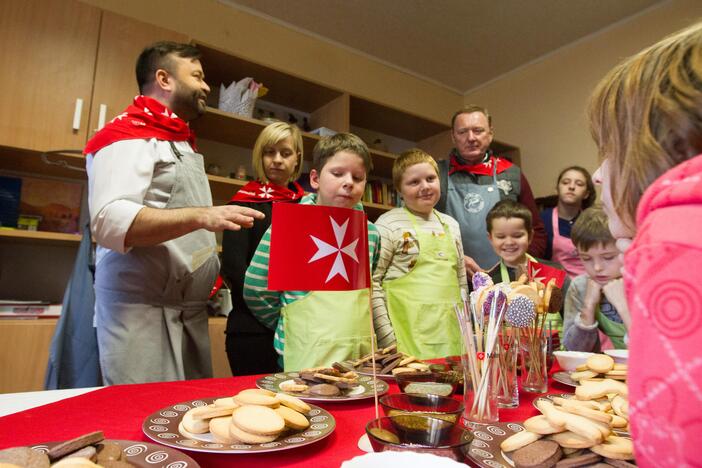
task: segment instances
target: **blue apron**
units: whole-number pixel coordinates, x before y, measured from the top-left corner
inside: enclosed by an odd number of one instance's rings
[[[487,233],[486,217],[490,209],[501,200],[497,184],[496,172],[497,164],[493,164],[493,183],[489,185],[481,185],[473,182],[454,184],[452,179],[457,176],[462,176],[469,180],[470,175],[458,172],[448,177],[446,202],[447,208],[446,212],[451,214],[459,223],[462,241],[465,255],[473,258],[482,269],[489,270],[500,260],[488,240]]]

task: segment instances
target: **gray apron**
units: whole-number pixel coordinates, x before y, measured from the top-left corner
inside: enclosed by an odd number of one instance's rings
[[[214,233],[202,229],[154,246],[133,248],[127,255],[108,250],[96,268],[96,320],[102,372],[106,384],[175,380],[212,377],[206,302],[219,270]],[[144,206],[159,207],[166,201],[165,209],[212,206],[212,198],[201,155],[193,152],[180,152],[171,141],[171,148],[176,156],[174,161],[155,166],[151,185],[144,197]],[[163,170],[173,164],[175,170]]]
[[[487,270],[496,264],[499,260],[490,243],[487,236],[486,217],[490,209],[501,200],[497,184],[496,172],[497,164],[493,164],[493,183],[489,185],[481,185],[477,183],[473,183],[470,175],[459,172],[447,177],[446,211],[457,220],[460,227],[462,242],[465,255],[473,258],[480,267]],[[459,183],[453,184],[453,178],[462,178]]]

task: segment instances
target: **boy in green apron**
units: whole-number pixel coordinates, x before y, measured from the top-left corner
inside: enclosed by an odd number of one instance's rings
[[[267,289],[268,280],[271,227],[264,234],[246,272],[243,290],[243,296],[250,310],[261,323],[275,331],[273,346],[280,356],[285,372],[320,366],[328,366],[335,362],[359,357],[370,352],[371,346],[369,299],[369,290],[337,291],[271,291]],[[364,142],[353,134],[341,133],[319,140],[313,151],[313,167],[310,173],[310,185],[317,191],[302,198],[299,204],[313,204],[363,210],[360,200],[364,192],[367,175],[372,167],[370,154]],[[378,232],[374,225],[368,222],[368,244],[371,270],[377,260]],[[289,274],[296,274],[292,266]]]
[[[622,264],[620,255],[608,226],[608,218],[600,207],[591,207],[583,212],[573,226],[571,236],[587,273],[574,278],[565,298],[565,333],[563,342],[566,349],[575,351],[598,352],[606,348],[627,349],[626,335],[630,318],[626,301],[617,294],[609,292],[608,286],[620,281]],[[622,288],[612,288],[616,291]]]
[[[520,203],[509,200],[503,200],[495,205],[488,213],[486,220],[489,241],[500,260],[488,273],[495,283],[505,282],[509,283],[518,279],[523,274],[527,273],[527,260],[563,269],[558,264],[533,257],[526,252],[533,237],[532,214],[528,208]],[[545,325],[560,334],[563,323],[561,312],[547,313]],[[566,291],[569,285],[569,281],[566,277],[562,290]]]
[[[459,326],[453,306],[461,303],[460,289],[468,290],[459,224],[453,218],[434,209],[440,195],[440,186],[437,162],[429,155],[420,149],[412,149],[402,153],[393,165],[393,184],[401,195],[405,206],[393,209],[381,215],[375,224],[381,235],[381,248],[380,258],[373,275],[373,310],[376,333],[381,348],[396,343],[398,350],[423,359],[431,359],[462,354],[462,340]]]

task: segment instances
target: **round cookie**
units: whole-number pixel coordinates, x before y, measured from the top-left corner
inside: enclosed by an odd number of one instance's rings
[[[65,468],[101,468],[101,466],[94,463],[90,460],[86,458],[74,457],[66,457],[53,464],[52,467]]]
[[[229,444],[235,443],[238,441],[230,435],[230,431],[231,417],[219,417],[209,420],[209,431],[212,435],[215,441],[220,443]]]
[[[231,407],[235,408],[239,406],[233,399],[233,397],[225,397],[223,398],[219,398],[214,400],[213,404],[216,406],[225,407]]]
[[[340,389],[334,385],[328,384],[317,384],[309,387],[308,391],[310,394],[322,396],[335,396],[341,393]]]
[[[240,407],[236,410],[232,417],[233,424],[243,431],[256,435],[262,435],[266,436],[273,435],[277,435],[282,432],[285,426],[285,420],[277,413],[273,409],[261,406],[247,406]]]
[[[252,444],[257,444],[268,443],[273,441],[277,438],[279,434],[271,435],[264,435],[252,434],[242,430],[232,422],[229,426],[229,433],[232,438],[243,443]]]
[[[587,364],[589,368],[593,371],[600,373],[606,373],[613,369],[614,365],[614,361],[613,358],[605,354],[597,354],[590,356],[587,360]]]
[[[558,443],[552,440],[538,440],[515,451],[512,455],[512,460],[517,468],[539,468],[552,466],[562,458],[563,454],[561,449]]]
[[[181,423],[184,429],[188,432],[194,434],[200,434],[205,433],[209,431],[209,424],[207,420],[197,419],[199,420],[194,419],[192,415],[193,410],[198,408],[193,408],[186,412],[182,418]]]
[[[232,406],[206,405],[208,406],[197,407],[192,409],[188,411],[193,420],[208,420],[214,418],[226,416],[230,416],[238,405]]]
[[[275,396],[271,396],[258,393],[250,392],[241,392],[233,397],[234,402],[240,405],[252,405],[263,406],[271,408],[276,408],[279,406],[279,402]]]
[[[292,429],[297,430],[302,430],[307,428],[310,424],[309,420],[302,414],[291,408],[285,406],[281,406],[273,411],[277,412],[284,420],[286,426]]]
[[[241,391],[238,393],[239,395],[252,393],[250,394],[258,394],[272,397],[276,396],[276,393],[272,391],[264,389],[258,388],[252,388],[250,389],[245,389]]]
[[[280,393],[276,395],[276,397],[282,405],[286,406],[300,413],[305,414],[309,413],[311,411],[311,407],[306,403],[298,398],[284,393]]]

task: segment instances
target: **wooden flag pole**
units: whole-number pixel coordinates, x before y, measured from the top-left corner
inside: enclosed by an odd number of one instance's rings
[[[377,371],[375,358],[376,350],[376,343],[374,327],[374,322],[372,302],[373,288],[370,257],[368,259],[369,264],[368,273],[369,297],[368,305],[369,305],[371,352],[371,360],[373,369],[372,374],[372,384],[374,397],[375,419],[379,418],[377,386],[376,384],[377,380]],[[368,235],[368,230],[366,230],[366,237],[368,249],[369,252],[370,250]],[[367,215],[363,214],[366,219],[366,225],[367,223]]]

